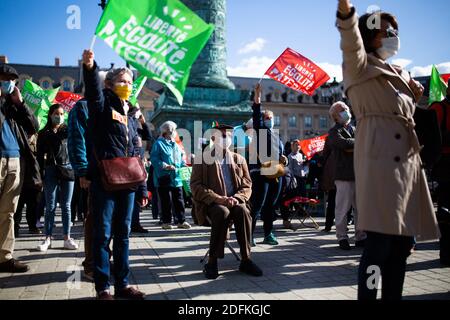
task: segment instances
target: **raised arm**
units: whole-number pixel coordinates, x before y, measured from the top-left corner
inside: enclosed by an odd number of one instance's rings
[[[355,8],[351,5],[350,0],[339,0],[337,18],[337,22],[336,24],[341,35],[341,49],[343,53],[343,65],[344,81],[346,80],[358,78],[364,71],[367,65],[367,55],[358,25],[358,17]]]
[[[83,53],[83,76],[85,87],[85,97],[88,103],[89,113],[102,112],[104,107],[104,98],[102,90],[102,86],[99,75],[99,69],[97,64],[94,59],[94,52],[90,50],[85,50]]]
[[[260,83],[258,83],[255,88],[254,102],[252,108],[253,111],[252,116],[253,122],[253,126],[254,130],[261,129],[262,125],[261,124],[261,101],[262,87]]]

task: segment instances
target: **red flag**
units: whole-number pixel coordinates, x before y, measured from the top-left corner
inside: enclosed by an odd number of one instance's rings
[[[303,92],[311,96],[315,90],[330,79],[327,73],[313,62],[300,54],[289,48],[287,48],[283,53],[266,72],[265,74],[277,81],[296,91]]]
[[[83,98],[82,96],[69,92],[59,91],[55,99],[55,103],[61,104],[61,105],[65,111],[66,112],[70,112],[71,110],[78,101]]]
[[[311,160],[311,159],[315,154],[320,152],[323,151],[325,144],[326,139],[328,136],[328,134],[321,136],[313,138],[314,139],[302,140],[300,143],[300,147],[305,156],[306,156],[307,160]]]
[[[441,77],[444,81],[446,84],[447,84],[450,78],[450,74],[442,74]]]

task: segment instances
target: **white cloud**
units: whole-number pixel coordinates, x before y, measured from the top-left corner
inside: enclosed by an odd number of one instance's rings
[[[258,38],[254,41],[246,44],[237,52],[240,54],[246,54],[252,52],[261,52],[266,44],[267,42],[268,41],[262,38]]]
[[[432,65],[427,65],[429,66],[416,66],[412,68],[411,68],[410,72],[413,77],[430,76],[431,74],[432,69]],[[450,62],[446,62],[436,65],[436,66],[440,74],[446,74],[450,73]]]
[[[267,70],[273,63],[275,59],[264,56],[261,57],[257,56],[252,57],[241,60],[238,66],[234,67],[228,67],[227,70],[229,76],[246,77],[255,78],[261,78]]]
[[[340,82],[343,80],[342,66],[340,65],[331,64],[326,62],[324,63],[318,63],[319,67],[320,67],[329,75],[331,79],[328,81],[333,81],[333,78],[336,78],[337,81]]]
[[[404,59],[400,58],[398,59],[393,59],[392,62],[395,65],[397,65],[403,68],[405,68],[410,65],[413,61],[409,59]]]

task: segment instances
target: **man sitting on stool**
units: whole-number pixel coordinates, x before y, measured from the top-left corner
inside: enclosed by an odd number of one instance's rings
[[[262,271],[250,259],[251,244],[250,246],[252,222],[249,206],[249,201],[251,194],[251,180],[246,161],[243,157],[229,150],[232,143],[232,133],[233,127],[225,125],[217,125],[211,138],[213,146],[204,150],[203,157],[195,157],[190,183],[198,221],[200,226],[204,224],[208,215],[211,223],[211,231],[209,259],[203,270],[207,279],[216,279],[218,274],[217,258],[224,259],[224,248],[230,221],[234,222],[237,240],[239,244],[242,261],[239,268],[240,271],[253,276],[262,276]]]

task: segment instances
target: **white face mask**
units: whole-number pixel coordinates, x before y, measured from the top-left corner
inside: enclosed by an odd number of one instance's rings
[[[58,115],[55,115],[51,116],[52,121],[54,125],[62,125],[64,122],[64,116]]]
[[[2,94],[7,95],[9,95],[13,93],[15,86],[15,85],[14,81],[0,81],[1,85],[1,90]]]
[[[352,117],[350,112],[346,110],[341,112],[340,113],[339,115],[340,119],[340,123],[344,125],[348,124],[351,121]]]
[[[382,46],[376,51],[378,55],[382,60],[386,60],[396,55],[400,49],[400,38],[398,37],[392,37],[388,38],[383,38],[382,41]]]

